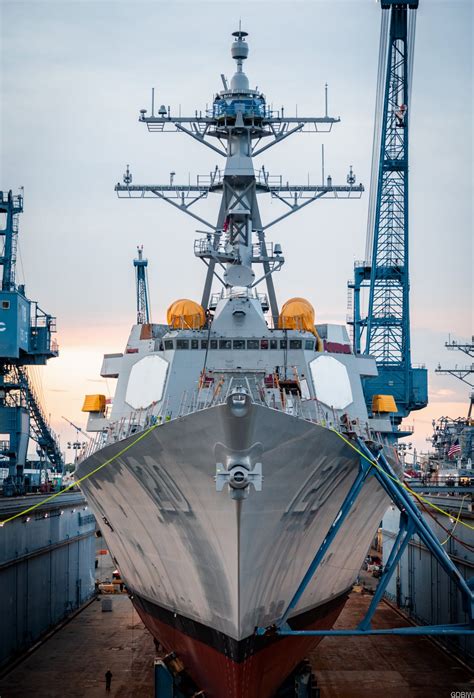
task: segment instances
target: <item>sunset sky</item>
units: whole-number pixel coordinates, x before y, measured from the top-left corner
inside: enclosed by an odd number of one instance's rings
[[[63,446],[75,435],[62,415],[83,426],[86,418],[80,410],[85,392],[113,394],[115,381],[99,379],[102,353],[123,351],[135,312],[133,259],[137,244],[144,244],[148,258],[153,320],[163,322],[168,305],[177,297],[200,298],[206,268],[193,256],[194,222],[160,201],[118,201],[113,189],[129,162],[136,183],[168,182],[172,170],[178,183],[213,170],[218,156],[181,134],[150,134],[137,120],[139,108],[150,108],[150,87],[156,87],[156,102],[188,114],[207,107],[221,86],[220,73],[231,76],[230,38],[240,19],[249,36],[250,55],[245,68],[252,85],[258,85],[275,109],[284,103],[286,115],[324,113],[324,83],[329,83],[329,112],[343,119],[330,135],[296,135],[260,157],[256,164],[292,182],[320,181],[320,143],[325,145],[326,173],[342,184],[352,163],[358,180],[369,185],[381,7],[374,0],[207,2],[65,0],[1,1],[1,189],[25,188],[25,211],[21,218],[17,282],[26,282],[27,295],[57,317],[60,357],[39,370],[46,410]],[[412,415],[418,448],[426,449],[432,419],[444,415],[465,415],[469,388],[453,378],[433,375],[437,363],[466,365],[468,357],[443,349],[449,334],[459,340],[470,338],[473,331],[472,102],[472,1],[419,0],[411,117],[410,194],[412,360],[430,368],[430,406]],[[354,260],[364,257],[368,198],[368,190],[360,201],[318,201],[273,229],[271,239],[281,243],[287,263],[275,279],[279,303],[291,296],[306,296],[314,305],[318,322],[346,322],[347,288]],[[211,197],[195,210],[207,218],[217,215],[218,197]],[[277,203],[260,202],[264,220],[281,211]]]

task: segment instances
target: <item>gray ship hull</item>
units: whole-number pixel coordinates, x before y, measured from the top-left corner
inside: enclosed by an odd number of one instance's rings
[[[235,416],[226,403],[162,424],[136,442],[137,434],[96,452],[80,465],[78,475],[83,477],[112,457],[116,459],[83,482],[82,487],[99,521],[103,534],[128,586],[143,606],[153,606],[239,643],[253,636],[255,627],[275,624],[290,600],[337,513],[358,471],[359,456],[330,429],[264,406],[252,404],[245,420]],[[389,500],[374,479],[369,479],[311,584],[302,597],[293,615],[298,617],[342,598],[355,580]],[[236,458],[258,458],[264,470],[261,492],[251,487],[247,498],[235,501],[226,490],[215,491],[216,461]]]

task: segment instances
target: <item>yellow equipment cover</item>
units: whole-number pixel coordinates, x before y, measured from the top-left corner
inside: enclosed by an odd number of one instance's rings
[[[174,329],[190,329],[194,330],[202,328],[205,323],[205,311],[201,305],[189,299],[179,299],[172,303],[167,310],[167,321],[169,326]]]
[[[372,411],[378,413],[394,413],[398,411],[396,403],[392,395],[374,395],[372,399]]]
[[[278,325],[280,329],[289,329],[309,331],[317,336],[315,328],[315,314],[314,309],[310,302],[303,298],[296,297],[289,300],[282,306],[279,318]]]
[[[101,394],[95,394],[93,395],[86,395],[84,399],[82,410],[84,412],[104,412],[106,404],[106,396]]]

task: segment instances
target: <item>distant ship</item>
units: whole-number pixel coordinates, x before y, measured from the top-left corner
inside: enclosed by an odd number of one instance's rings
[[[472,377],[474,373],[474,363],[468,365],[443,368],[439,363],[436,373],[456,377],[471,388],[469,395],[469,402],[467,416],[454,418],[443,416],[432,422],[433,432],[430,439],[433,449],[424,465],[425,474],[434,477],[439,483],[456,484],[467,486],[473,481],[474,477],[472,470],[474,462],[474,394]],[[472,359],[474,355],[474,335],[469,342],[450,340],[444,344],[447,349],[459,351]]]
[[[108,462],[81,484],[144,624],[168,651],[175,651],[198,686],[209,698],[270,698],[302,658],[319,642],[318,638],[257,637],[255,627],[275,624],[286,608],[358,473],[360,457],[335,433],[349,429],[383,443],[392,430],[389,414],[397,408],[381,396],[375,414],[368,415],[361,380],[377,374],[376,362],[369,356],[354,355],[345,326],[315,323],[313,306],[303,298],[292,298],[278,309],[272,276],[284,263],[280,245],[266,242],[256,195],[267,193],[292,205],[326,196],[349,197],[362,191],[351,170],[344,186],[334,186],[330,177],[319,186],[292,186],[271,178],[263,168],[255,173],[252,157],[259,153],[257,143],[275,143],[303,126],[333,125],[330,117],[290,119],[269,109],[263,94],[251,87],[242,66],[248,54],[247,34],[240,30],[233,34],[232,55],[238,65],[234,76],[215,97],[211,111],[188,118],[172,116],[164,105],[148,118],[144,109],[140,118],[152,131],[183,130],[200,141],[214,137],[215,149],[224,149],[225,170],[212,172],[205,184],[191,185],[133,186],[129,169],[117,191],[124,196],[160,196],[185,210],[185,201],[215,192],[222,196],[217,225],[195,243],[195,254],[206,262],[208,271],[201,304],[183,298],[169,306],[166,325],[149,323],[148,312],[140,312],[123,354],[104,355],[101,376],[118,379],[110,415],[103,395],[87,396],[84,408],[89,414],[88,430],[97,432],[96,450],[81,462],[77,474],[81,478]],[[374,478],[367,483],[314,578],[288,620],[295,629],[331,628],[343,608],[389,500]],[[212,280],[217,276],[223,286],[220,293],[211,295]],[[256,292],[259,281],[267,284],[267,294]],[[255,273],[256,264],[264,268],[259,279]]]

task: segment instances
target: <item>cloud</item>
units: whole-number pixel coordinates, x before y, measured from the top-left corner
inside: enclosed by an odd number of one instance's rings
[[[438,389],[430,390],[430,400],[433,404],[433,402],[445,402],[444,398],[452,398],[457,392],[451,389],[446,389]]]

